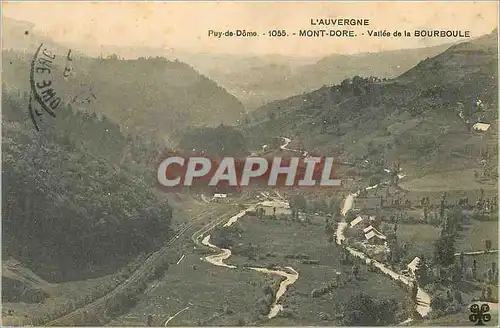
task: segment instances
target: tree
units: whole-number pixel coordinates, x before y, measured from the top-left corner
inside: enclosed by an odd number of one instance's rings
[[[454,263],[455,245],[455,237],[449,234],[441,235],[435,243],[434,262],[439,265],[446,266],[450,265]]]
[[[354,278],[354,279],[359,280],[359,275],[358,277],[359,272],[359,268],[358,265],[354,264],[352,267],[351,271]]]
[[[486,240],[485,241],[485,251],[488,252],[491,250],[492,245],[492,241],[488,239]]]
[[[327,221],[325,223],[325,232],[327,235],[331,235],[334,231],[331,224]]]
[[[2,113],[4,121],[22,123],[18,131],[5,127],[4,132],[11,140],[2,144],[3,186],[4,216],[15,219],[3,221],[3,240],[17,240],[24,250],[20,250],[9,242],[4,243],[8,253],[16,254],[21,261],[27,260],[26,255],[33,260],[34,269],[38,270],[49,262],[49,266],[60,269],[51,271],[52,279],[61,280],[73,279],[74,275],[86,275],[85,270],[92,270],[101,265],[108,267],[121,263],[124,258],[157,248],[169,231],[170,214],[168,205],[162,203],[150,188],[150,179],[139,173],[146,169],[142,156],[133,156],[134,164],[132,168],[130,159],[121,161],[127,138],[122,134],[118,125],[107,119],[97,120],[95,115],[60,107],[54,127],[33,135],[31,125],[26,125],[8,112],[18,111],[3,93]],[[147,153],[151,150],[146,143],[136,142],[135,149]],[[110,261],[108,252],[115,247],[115,260]],[[63,259],[69,256],[75,260],[70,265]],[[83,143],[81,137],[85,133],[86,139]],[[56,258],[50,254],[60,254]]]
[[[323,213],[327,211],[328,207],[328,206],[325,199],[321,198],[322,199],[318,199],[313,202],[313,211],[323,212]]]
[[[356,218],[356,213],[351,209],[347,211],[345,216],[345,220],[348,224],[349,223]]]
[[[377,300],[363,293],[360,293],[350,297],[348,301],[344,303],[342,310],[343,310],[344,315],[342,319],[342,325],[347,326],[379,326],[394,324],[395,314],[400,308],[396,300],[392,299],[385,299]]]
[[[334,217],[339,214],[341,209],[339,204],[335,199],[331,199],[329,206],[329,210],[330,212]]]
[[[446,198],[446,194],[444,193],[443,192],[442,197],[440,203],[440,218],[442,219],[444,218],[445,202]]]
[[[146,325],[150,327],[153,326],[153,317],[150,313],[147,317],[147,320]]]
[[[466,270],[465,259],[464,252],[460,252],[460,271],[463,279],[465,276]]]
[[[417,266],[415,270],[415,278],[419,285],[425,285],[428,281],[428,269],[426,260],[424,255],[419,255],[420,261]]]
[[[118,60],[119,58],[117,54],[115,53],[112,54],[108,56],[107,57],[108,60]]]
[[[411,296],[412,300],[416,301],[417,300],[418,290],[418,285],[417,281],[413,281],[412,285],[411,286]]]
[[[374,186],[380,184],[381,180],[381,177],[377,175],[370,177],[369,185],[372,186]]]
[[[298,194],[293,196],[290,202],[290,207],[293,209],[305,211],[307,208],[307,202],[304,196],[300,194]]]
[[[342,81],[340,85],[340,89],[342,94],[345,95],[351,92],[352,90],[352,83],[350,79],[346,79]]]

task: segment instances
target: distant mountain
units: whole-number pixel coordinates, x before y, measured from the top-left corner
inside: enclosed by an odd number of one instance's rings
[[[150,57],[164,57],[172,61],[179,61],[187,63],[241,101],[247,110],[252,110],[272,101],[315,90],[323,86],[328,86],[340,83],[343,79],[357,75],[362,76],[376,76],[382,78],[393,78],[403,73],[425,58],[434,56],[446,50],[450,45],[442,45],[431,47],[349,55],[333,54],[323,58],[318,57],[313,54],[309,57],[298,57],[279,55],[242,55],[203,53],[193,53],[180,49],[164,49],[148,47],[132,47],[100,46],[76,44],[65,44],[64,46],[79,50],[86,55],[95,57],[102,56],[106,57],[115,54],[128,60]],[[7,30],[4,34],[4,43],[13,49],[29,49],[31,53],[40,41],[49,42],[50,46],[61,47],[47,38],[39,37],[33,34],[33,24],[6,19]],[[227,104],[241,112],[241,105],[234,104],[234,100]],[[234,115],[230,115],[222,122],[227,123],[238,118]],[[211,124],[211,118],[199,117]],[[28,36],[24,35],[24,31],[29,31]]]
[[[256,110],[244,119],[242,127],[251,146],[258,147],[269,142],[273,137],[285,135],[300,142],[309,150],[317,150],[346,158],[375,157],[396,161],[411,163],[413,167],[418,166],[420,171],[433,171],[444,169],[482,166],[478,161],[481,150],[489,148],[495,156],[489,159],[493,164],[497,157],[497,136],[498,102],[497,81],[498,71],[497,34],[493,33],[468,42],[457,44],[434,57],[423,60],[413,68],[396,78],[388,80],[356,76],[342,81],[339,85],[321,88],[313,92],[270,103]],[[471,124],[478,120],[492,125],[486,133],[469,132]],[[459,112],[466,113],[465,119],[460,117]],[[481,100],[481,107],[475,104]],[[470,122],[467,126],[465,120]]]
[[[177,55],[183,60],[187,62],[204,74],[212,79],[225,88],[239,99],[249,111],[261,106],[270,101],[281,99],[304,92],[304,88],[299,85],[297,86],[294,81],[287,81],[298,74],[295,73],[303,66],[312,64],[319,59],[316,57],[296,57],[276,55],[247,56],[231,55],[207,54],[188,54],[186,53]]]
[[[358,75],[367,77],[372,76],[380,78],[392,78],[396,77],[410,69],[422,60],[440,54],[451,46],[450,44],[444,44],[442,45],[424,48],[406,49],[373,53],[362,53],[351,55],[339,55],[335,54],[324,58],[313,64],[302,67],[296,74],[296,79],[300,78],[304,87],[320,88],[324,85],[331,85],[340,83],[344,79]]]
[[[103,113],[117,122],[124,128],[133,126],[162,137],[168,136],[174,131],[193,125],[198,126],[214,126],[223,123],[233,123],[245,112],[242,103],[221,87],[186,64],[176,60],[172,61],[160,57],[123,60],[117,56],[109,56],[105,58],[89,58],[77,50],[71,50],[75,59],[72,63],[76,73],[74,78],[60,87],[60,94],[73,95],[79,87],[84,91],[93,95],[92,102],[83,106],[76,104],[72,105]],[[3,66],[3,81],[8,88],[25,92],[29,92],[29,74],[30,62],[34,52],[40,43],[55,53],[65,56],[69,49],[55,43],[48,38],[40,37],[33,33],[33,24],[4,19]]]
[[[328,86],[340,83],[343,79],[357,75],[364,76],[376,76],[382,78],[393,78],[403,73],[414,66],[420,61],[428,57],[432,57],[446,50],[450,44],[424,48],[410,49],[372,53],[363,53],[352,55],[344,55],[334,54],[318,60],[313,57],[308,58],[302,57],[269,56],[251,57],[225,56],[211,55],[210,60],[208,56],[199,55],[183,56],[182,59],[188,62],[225,88],[243,102],[249,110],[259,107],[268,102],[315,90],[323,86]]]

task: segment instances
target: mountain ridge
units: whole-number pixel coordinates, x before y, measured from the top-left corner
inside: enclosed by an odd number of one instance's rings
[[[482,37],[456,45],[433,57],[424,60],[398,77],[388,80],[371,77],[364,78],[356,76],[332,87],[323,87],[312,92],[270,103],[248,114],[241,127],[253,148],[268,143],[271,138],[278,137],[287,131],[289,137],[302,143],[304,148],[330,153],[347,159],[362,158],[367,156],[384,158],[389,161],[407,162],[412,167],[418,166],[417,174],[455,167],[482,167],[476,160],[482,147],[496,148],[498,95],[497,90],[497,35],[489,34]],[[470,131],[457,112],[461,105],[470,109],[479,98],[482,102],[482,110],[472,114],[471,121],[481,120],[491,124],[490,130],[483,135]],[[452,155],[457,153],[464,154],[466,159]]]
[[[213,81],[199,73],[195,69],[183,62],[157,57],[144,57],[133,60],[122,60],[116,55],[103,58],[91,58],[72,48],[74,77],[59,84],[61,93],[76,96],[75,89],[91,89],[94,96],[90,104],[71,104],[84,110],[101,112],[120,124],[123,129],[127,129],[132,122],[134,126],[160,139],[166,138],[174,132],[190,125],[215,126],[221,123],[229,124],[241,117],[245,110],[241,102]],[[29,71],[32,55],[40,43],[44,43],[46,47],[59,56],[66,56],[69,49],[54,42],[49,38],[40,37],[33,33],[33,25],[23,22],[11,25],[3,23],[6,28],[3,43],[3,81],[9,89],[15,89],[21,92],[29,92]],[[62,64],[56,69],[63,70]]]

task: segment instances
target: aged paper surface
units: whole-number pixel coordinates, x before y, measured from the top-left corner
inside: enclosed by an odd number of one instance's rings
[[[412,326],[498,325],[498,2],[53,2],[2,2],[2,322],[3,326]]]

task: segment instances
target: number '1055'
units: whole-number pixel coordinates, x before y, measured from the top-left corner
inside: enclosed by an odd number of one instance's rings
[[[274,37],[278,37],[287,36],[287,34],[285,30],[269,30],[268,35]]]

